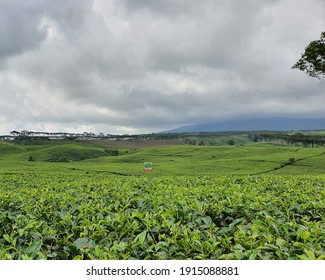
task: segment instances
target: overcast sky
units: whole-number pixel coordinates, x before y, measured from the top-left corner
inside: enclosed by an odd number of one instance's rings
[[[308,76],[300,71],[291,69],[310,41],[319,39],[321,31],[325,31],[325,0],[315,0],[123,0],[0,0],[0,135],[15,130],[52,131],[110,133],[141,133],[156,132],[188,124],[259,117],[325,117],[325,82]]]

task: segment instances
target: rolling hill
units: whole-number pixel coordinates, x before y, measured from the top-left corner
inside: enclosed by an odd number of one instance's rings
[[[73,173],[82,175],[87,173],[114,175],[161,176],[216,175],[231,175],[284,174],[288,175],[301,174],[311,175],[324,174],[325,158],[324,148],[310,148],[276,145],[261,143],[254,144],[226,146],[198,146],[186,145],[156,146],[123,152],[113,155],[110,148],[80,144],[59,144],[34,146],[10,145],[0,145],[0,173],[9,172],[26,172]],[[143,164],[146,160],[154,163],[154,172],[143,172]]]

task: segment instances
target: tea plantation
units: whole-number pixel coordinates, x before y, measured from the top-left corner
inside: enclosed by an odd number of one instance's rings
[[[294,147],[255,146],[231,147],[199,147],[177,146],[148,148],[136,151],[119,150],[117,156],[107,155],[104,148],[74,145],[66,146],[57,147],[36,147],[14,146],[0,147],[0,259],[47,259],[51,260],[90,259],[168,259],[273,259],[284,260],[325,259],[325,177],[323,173],[324,149],[298,149]],[[147,160],[154,162],[154,171],[144,172],[142,163]],[[48,159],[66,157],[66,162],[53,162]],[[29,160],[31,155],[35,161]]]
[[[325,192],[325,177],[245,176],[210,177],[206,176],[184,177],[167,177],[153,178],[137,177],[75,176],[22,173],[20,174],[3,174],[0,178],[1,189],[0,202],[0,259],[325,259],[325,235],[324,212]]]

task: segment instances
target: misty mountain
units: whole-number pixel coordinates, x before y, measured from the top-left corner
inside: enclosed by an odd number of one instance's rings
[[[206,123],[183,126],[163,132],[166,133],[171,133],[194,132],[207,132],[230,131],[258,131],[262,130],[277,131],[304,130],[312,130],[325,129],[325,119],[313,119],[273,118],[263,119],[246,119],[240,120],[222,121],[218,121],[210,123]]]

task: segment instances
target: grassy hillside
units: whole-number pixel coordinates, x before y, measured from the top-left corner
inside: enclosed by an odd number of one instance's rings
[[[98,172],[110,174],[155,176],[164,175],[229,175],[280,174],[324,174],[325,168],[325,150],[321,148],[301,148],[286,146],[280,146],[268,144],[255,144],[240,146],[201,146],[179,145],[143,148],[136,150],[118,150],[113,148],[83,144],[62,144],[33,146],[9,145],[0,145],[0,172],[19,171],[34,171],[39,170],[43,172],[89,172],[94,173]],[[154,171],[144,173],[143,168],[143,161],[152,161],[154,165]]]
[[[104,149],[100,147],[93,147],[85,145],[75,144],[63,144],[47,145],[33,146],[13,145],[7,144],[9,145],[1,145],[0,149],[0,153],[13,160],[22,161],[27,159],[31,161],[52,162],[63,162],[78,161],[105,156],[109,155],[109,151]]]

